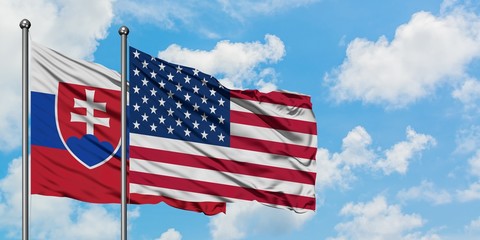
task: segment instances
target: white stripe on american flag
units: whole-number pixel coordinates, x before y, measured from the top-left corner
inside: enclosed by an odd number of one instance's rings
[[[131,158],[130,161],[130,169],[131,171],[148,173],[157,175],[166,176],[189,179],[196,181],[202,181],[216,183],[220,183],[236,187],[250,188],[255,189],[276,192],[281,192],[289,194],[310,197],[314,195],[314,188],[309,184],[304,184],[287,181],[282,181],[275,179],[271,179],[255,176],[250,176],[246,175],[199,168],[172,164],[162,163]]]
[[[230,98],[230,109],[235,111],[246,112],[264,115],[283,118],[299,120],[310,122],[315,122],[315,118],[311,109],[301,108],[290,106],[255,101],[236,98]]]
[[[259,139],[283,143],[299,145],[303,146],[316,147],[317,145],[317,137],[314,135],[307,134],[274,129],[270,128],[252,126],[250,125],[231,123],[231,130],[230,132],[232,136],[238,136],[242,137]]]
[[[209,157],[227,160],[233,160],[241,162],[259,164],[269,166],[315,173],[315,166],[312,166],[312,160],[308,159],[292,157],[246,150],[213,145],[193,142],[187,142],[180,140],[156,137],[138,134],[130,133],[130,142],[131,146],[140,146],[146,148],[192,154],[193,155],[208,155]]]

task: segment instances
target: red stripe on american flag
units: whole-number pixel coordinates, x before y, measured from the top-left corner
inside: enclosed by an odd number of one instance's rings
[[[311,147],[289,144],[276,142],[244,137],[234,136],[230,136],[230,147],[261,152],[283,155],[284,156],[296,157],[310,159],[314,160],[317,149],[316,147]]]
[[[211,170],[235,173],[278,180],[283,180],[293,182],[309,184],[314,184],[315,182],[316,173],[312,172],[307,172],[276,167],[235,161],[195,155],[145,148],[142,147],[130,146],[130,157],[141,160],[148,159],[147,161],[152,161],[165,163],[199,168]]]
[[[305,133],[315,135],[317,134],[317,128],[315,122],[310,122],[298,120],[270,116],[237,111],[231,109],[230,114],[230,122],[237,123],[261,127],[274,128],[272,129],[285,130],[294,132]]]
[[[232,186],[218,183],[214,183],[202,181],[196,181],[189,179],[179,178],[166,176],[156,175],[145,173],[130,171],[130,182],[133,183],[145,185],[165,188],[199,193],[222,197],[252,201],[255,200],[263,203],[304,209],[315,210],[315,198],[277,192],[272,192],[258,189],[244,188],[237,186]]]
[[[236,98],[255,101],[262,102],[291,106],[308,109],[312,109],[312,104],[309,96],[290,93],[284,92],[272,91],[274,92],[264,93],[260,92],[257,90],[230,90],[230,98]]]

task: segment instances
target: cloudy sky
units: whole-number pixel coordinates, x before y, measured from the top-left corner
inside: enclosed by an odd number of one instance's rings
[[[191,0],[181,1],[159,0],[1,0],[0,5],[0,67],[0,196],[0,239],[19,239],[21,230],[21,125],[21,31],[18,25],[21,19],[28,18],[32,23],[30,39],[73,57],[95,61],[115,70],[120,70],[118,28],[123,25],[130,27],[129,44],[166,60],[197,68],[214,75],[231,88],[282,89],[311,95],[318,126],[317,181],[317,212],[309,214],[297,214],[284,210],[272,209],[255,203],[228,205],[228,214],[210,217],[169,207],[164,204],[129,207],[129,239],[183,240],[196,239],[229,240],[256,239],[479,239],[480,230],[480,3],[467,0],[380,1],[330,0],[215,0],[209,1]],[[31,234],[34,239],[118,239],[120,232],[119,206],[87,204],[64,198],[32,196]]]

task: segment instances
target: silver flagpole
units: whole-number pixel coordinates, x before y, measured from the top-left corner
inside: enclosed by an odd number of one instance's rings
[[[127,175],[127,153],[127,140],[126,142],[127,134],[126,124],[127,104],[127,77],[126,79],[127,72],[127,37],[129,30],[126,26],[122,26],[119,30],[119,33],[121,37],[121,93],[122,91],[121,102],[122,107],[121,116],[121,127],[122,125],[121,134],[121,240],[127,240],[127,183],[126,179]]]
[[[29,41],[28,37],[31,24],[29,20],[23,19],[19,25],[22,30],[22,240],[29,240],[29,197],[30,193],[29,186],[29,151],[28,145],[29,141],[28,126],[29,100]]]

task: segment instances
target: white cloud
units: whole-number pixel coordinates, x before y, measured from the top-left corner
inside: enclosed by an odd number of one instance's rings
[[[397,198],[402,201],[417,200],[422,200],[426,201],[431,202],[435,205],[438,205],[450,203],[452,199],[451,195],[445,190],[436,190],[434,184],[428,181],[422,181],[419,186],[412,187],[408,189],[403,189],[397,193]]]
[[[399,142],[383,152],[384,158],[379,151],[375,151],[372,147],[372,138],[363,127],[357,126],[349,132],[342,142],[342,152],[330,154],[327,149],[319,148],[317,152],[317,166],[318,170],[317,179],[317,187],[321,189],[332,186],[337,185],[343,188],[348,188],[349,183],[356,179],[353,170],[359,168],[363,168],[373,170],[382,170],[384,174],[388,175],[394,172],[404,174],[407,172],[410,161],[416,156],[429,147],[435,145],[435,140],[431,135],[420,134],[416,133],[411,127],[407,127],[406,132],[407,140]]]
[[[475,176],[479,177],[480,179],[480,150],[477,150],[476,154],[473,156],[468,160],[470,168],[469,168],[471,173]]]
[[[277,12],[299,7],[307,5],[318,1],[320,0],[264,0],[260,1],[256,0],[238,1],[233,0],[217,0],[220,4],[225,12],[232,17],[241,21],[243,21],[247,18],[255,15],[259,15],[272,14]]]
[[[437,145],[434,138],[428,135],[420,134],[416,133],[411,127],[407,127],[406,133],[407,137],[407,141],[403,141],[394,145],[393,147],[387,150],[385,154],[387,158],[379,160],[376,164],[376,167],[383,170],[385,174],[389,175],[390,174],[395,171],[402,174],[405,174],[408,168],[409,162],[413,157],[413,156],[418,154],[422,151],[431,146]]]
[[[170,228],[165,232],[161,234],[160,238],[155,239],[157,240],[180,240],[182,239],[182,235],[177,231],[173,228]]]
[[[407,235],[402,239],[405,240],[439,240],[444,239],[444,238],[435,233],[428,233],[424,234],[417,232],[416,233],[412,233]]]
[[[1,0],[0,5],[0,28],[3,36],[0,48],[0,56],[8,56],[1,59],[2,70],[0,74],[0,101],[10,103],[0,105],[0,150],[10,150],[20,145],[21,137],[20,131],[21,117],[21,31],[18,23],[24,18],[28,18],[32,24],[30,31],[32,40],[47,46],[53,47],[57,50],[66,53],[71,57],[91,59],[99,40],[105,38],[113,17],[112,6],[113,0],[90,0],[84,1],[66,0],[62,1],[50,0]]]
[[[372,201],[365,203],[348,203],[340,210],[340,215],[347,217],[351,217],[351,220],[337,224],[334,229],[338,232],[337,237],[329,239],[367,239],[372,240],[379,239],[423,239],[420,233],[412,232],[414,230],[425,225],[425,220],[417,214],[406,214],[402,213],[401,207],[397,205],[389,205],[383,196],[377,196]]]
[[[452,92],[452,96],[462,102],[467,110],[475,110],[477,107],[477,103],[480,99],[480,83],[479,81],[475,79],[470,78],[463,82],[463,83],[460,88],[456,89]]]
[[[80,204],[73,200],[66,198],[49,197],[34,195],[31,198],[31,213],[30,217],[31,236],[35,239],[83,239],[88,240],[99,239],[115,239],[119,237],[119,219],[105,208],[99,205],[89,204]],[[5,230],[12,236],[19,237],[21,226],[21,158],[13,160],[10,165],[6,177],[0,180],[0,222],[0,228]]]
[[[461,202],[465,202],[477,200],[480,200],[480,182],[476,182],[471,184],[468,189],[462,190],[458,190],[457,193],[457,197]]]
[[[352,172],[350,166],[346,165],[341,158],[337,157],[331,157],[328,150],[320,147],[317,151],[316,160],[317,164],[316,187],[321,190],[328,187],[337,186],[344,189],[348,188],[350,183],[356,179]]]
[[[473,220],[466,226],[465,227],[466,232],[475,232],[480,234],[480,217],[478,218]]]
[[[2,216],[0,219],[0,228],[17,228],[21,227],[22,195],[21,188],[22,190],[21,179],[21,158],[17,158],[19,159],[15,159],[10,163],[6,177],[0,180],[0,216]]]
[[[468,128],[462,129],[457,132],[455,141],[457,146],[456,147],[455,151],[456,153],[460,153],[467,154],[475,151],[480,148],[480,126],[476,125],[473,125]]]
[[[197,68],[202,71],[218,77],[223,75],[222,83],[226,83],[227,87],[233,86],[241,89],[244,85],[255,84],[262,86],[267,86],[268,90],[274,88],[276,79],[274,70],[270,68],[261,69],[259,65],[279,62],[285,54],[285,47],[281,39],[274,35],[266,35],[264,44],[259,42],[235,43],[228,41],[219,41],[211,51],[197,50],[192,50],[173,44],[163,51],[159,52],[158,56],[163,59],[179,64]]]
[[[450,10],[455,8],[456,5],[457,7],[458,0],[443,0],[443,1],[440,7],[440,11],[443,13],[444,13]]]
[[[325,77],[326,82],[332,83],[331,94],[337,101],[360,100],[364,102],[385,105],[389,107],[403,107],[434,93],[437,87],[450,80],[454,81],[464,79],[466,66],[475,58],[480,57],[480,47],[478,43],[480,39],[480,17],[472,13],[458,9],[454,9],[439,16],[435,16],[427,12],[419,12],[414,14],[409,22],[398,27],[393,40],[389,41],[384,35],[374,42],[361,38],[356,38],[348,45],[347,56],[342,65]]]
[[[234,32],[245,27],[244,23],[253,17],[265,15],[272,15],[281,12],[308,5],[319,0],[279,0],[237,1],[224,0],[210,1],[188,0],[179,1],[159,0],[117,0],[115,6],[115,12],[126,22],[131,16],[142,23],[154,24],[163,28],[175,31],[181,31],[185,30],[195,32],[207,38],[214,39],[218,39],[230,32]]]
[[[347,134],[347,135],[342,141],[342,151],[339,156],[346,164],[355,167],[355,166],[370,165],[374,161],[375,157],[375,153],[370,149],[368,149],[372,142],[371,136],[368,133],[363,127],[357,126]]]
[[[99,205],[90,205],[82,207],[75,203],[71,203],[72,200],[66,199],[53,199],[46,197],[35,197],[32,202],[38,200],[37,204],[32,204],[32,215],[38,214],[38,217],[33,217],[32,230],[34,238],[55,239],[81,239],[90,240],[115,239],[119,238],[119,220],[103,207]],[[35,208],[41,205],[48,205],[49,212],[36,213]],[[57,208],[60,205],[66,205],[63,211],[58,211]],[[55,218],[65,219],[62,223],[58,220],[51,221]]]
[[[210,232],[213,240],[235,240],[244,239],[251,235],[256,235],[268,233],[270,235],[280,235],[300,229],[306,221],[312,218],[315,214],[314,212],[310,212],[302,214],[298,214],[290,211],[268,207],[255,202],[238,202],[227,205],[227,214],[222,214],[212,217],[209,224],[210,228]]]
[[[468,160],[468,171],[474,176],[478,178],[477,182],[475,182],[471,183],[469,187],[466,189],[461,190],[457,190],[457,196],[458,200],[462,202],[466,202],[480,200],[480,150],[477,150],[475,154]]]
[[[343,188],[348,188],[349,183],[356,179],[352,172],[353,168],[360,167],[371,166],[376,156],[376,154],[369,148],[372,141],[371,137],[363,127],[357,126],[348,133],[346,137],[342,141],[342,152],[338,153],[334,153],[330,156],[329,151],[320,147],[317,152],[317,175],[316,184],[318,188],[322,189],[329,186],[337,185]]]
[[[179,2],[175,1],[159,0],[152,1],[152,0],[135,1],[131,0],[118,0],[115,5],[115,10],[119,15],[126,16],[132,16],[141,22],[154,23],[168,29],[176,28],[177,22],[186,23],[192,22],[197,17],[194,9],[195,5],[199,5],[199,1],[185,1]]]

